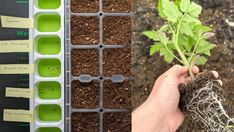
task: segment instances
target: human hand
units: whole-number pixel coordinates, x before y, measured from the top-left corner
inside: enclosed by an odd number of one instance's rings
[[[174,132],[180,126],[184,119],[184,116],[180,110],[178,106],[180,97],[180,92],[179,94],[178,86],[181,82],[187,84],[190,79],[189,75],[188,74],[188,69],[187,67],[183,67],[179,65],[175,65],[170,69],[160,76],[157,80],[149,97],[146,101],[145,103],[144,103],[132,113],[132,128],[133,132],[143,132],[141,131],[148,132]],[[196,75],[199,71],[198,67],[194,67],[193,71]]]

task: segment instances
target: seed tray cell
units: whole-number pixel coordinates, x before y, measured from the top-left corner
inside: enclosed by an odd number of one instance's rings
[[[130,81],[125,81],[121,83],[113,83],[113,82],[109,80],[105,80],[103,85],[104,93],[103,92],[104,100],[104,108],[109,109],[130,109],[131,107],[131,86]]]
[[[71,57],[72,75],[75,76],[79,76],[83,74],[88,75],[86,74],[93,76],[99,76],[99,50],[97,49],[73,49],[71,52]]]
[[[76,113],[72,113],[71,120],[71,131],[74,132],[99,132],[99,124],[100,126],[99,122],[100,118],[99,113],[92,112],[88,113],[82,113],[74,112]]]
[[[99,18],[94,16],[77,16],[73,15],[71,19],[71,34],[72,44],[77,45],[94,45],[99,44]]]
[[[97,81],[92,81],[89,83],[83,83],[77,80],[73,80],[75,81],[72,81],[72,108],[75,109],[95,109],[99,108],[100,94],[100,83]]]
[[[103,0],[103,11],[107,13],[126,13],[131,12],[132,0]]]
[[[131,25],[131,17],[129,16],[105,16],[103,20],[104,33],[103,34],[104,44],[109,45],[130,45],[131,43],[132,34]]]
[[[74,13],[94,13],[99,11],[99,0],[71,0],[71,11]]]
[[[104,120],[103,124],[104,128],[103,131],[106,132],[131,132],[131,112],[107,112],[109,113],[104,113]]]
[[[131,49],[129,48],[107,48],[103,50],[103,70],[104,76],[111,77],[113,75],[117,75],[130,76],[131,74]]]

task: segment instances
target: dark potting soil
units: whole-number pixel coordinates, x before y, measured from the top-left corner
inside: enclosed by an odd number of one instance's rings
[[[104,113],[104,132],[131,132],[131,112],[116,112],[114,113]]]
[[[95,109],[99,108],[100,94],[100,85],[98,81],[93,81],[89,83],[83,83],[77,80],[72,82],[72,88],[71,93],[72,91],[72,96],[71,100],[72,102],[72,108],[75,109]]]
[[[71,0],[71,11],[74,13],[94,13],[99,11],[99,0]]]
[[[99,132],[99,118],[100,118],[98,113],[81,113],[75,112],[77,113],[72,113],[71,120],[71,131],[74,132]]]
[[[90,17],[84,16],[77,16],[73,15],[71,18],[71,43],[75,45],[95,45],[99,43],[99,18],[94,16]]]
[[[132,0],[103,0],[103,11],[107,13],[126,13],[131,12],[132,6]]]
[[[130,45],[131,43],[132,36],[131,23],[131,17],[127,16],[109,16],[105,17],[103,21],[104,21],[104,35],[103,33],[104,44],[109,45]]]
[[[117,75],[130,76],[131,72],[131,49],[129,48],[111,48],[109,49],[104,49],[103,52],[103,68],[104,76],[108,76],[109,77],[113,75]]]
[[[134,39],[133,46],[132,70],[133,82],[133,92],[132,97],[133,107],[136,108],[145,101],[148,97],[154,84],[156,79],[164,72],[172,66],[168,64],[158,55],[150,56],[149,53],[149,48],[154,43],[142,34],[143,31],[154,29],[158,29],[163,23],[162,19],[158,15],[157,9],[155,7],[158,0],[149,0],[145,1],[139,0],[135,0],[133,6],[134,4],[133,28]],[[210,71],[215,70],[219,72],[220,78],[223,82],[223,95],[226,100],[222,103],[231,117],[234,117],[233,108],[234,110],[234,90],[233,92],[234,81],[234,28],[226,24],[225,20],[228,19],[231,21],[234,21],[234,0],[219,0],[223,2],[220,2],[217,0],[195,0],[200,2],[204,8],[201,17],[202,22],[206,25],[212,28],[215,35],[211,40],[211,42],[216,43],[217,47],[212,51],[211,56],[207,64],[199,68],[203,71],[207,70]],[[194,128],[195,123],[193,125],[187,117],[178,132],[188,132],[192,131],[197,132]]]
[[[130,81],[125,81],[122,83],[113,83],[112,81],[108,80],[109,81],[104,81],[103,87],[104,91],[104,108],[111,109],[130,109],[131,107],[131,86]]]
[[[80,76],[82,74],[94,76],[98,76],[99,74],[99,50],[97,49],[73,49],[71,52],[71,62],[72,68],[71,66],[72,71],[72,75],[75,76]]]

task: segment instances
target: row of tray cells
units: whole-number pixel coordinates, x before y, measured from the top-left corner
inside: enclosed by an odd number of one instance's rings
[[[79,16],[73,15],[71,18],[71,43],[74,45],[96,45],[100,43],[101,43],[100,32],[100,24],[99,17],[95,16]],[[103,21],[103,44],[108,45],[131,45],[132,32],[131,31],[131,17],[129,16],[104,16]]]
[[[131,107],[131,85],[130,81],[127,80],[123,82],[119,83],[115,83],[110,80],[104,80],[102,86],[101,84],[98,80],[94,80],[88,83],[81,82],[77,80],[73,80],[71,86],[72,86],[71,93],[72,91],[71,101],[73,110],[74,109],[98,109],[103,107],[104,109],[130,109]],[[103,99],[101,100],[100,101],[101,93],[103,93]],[[102,107],[100,107],[100,103],[102,103]]]
[[[74,13],[95,13],[100,11],[101,10],[106,13],[126,13],[131,12],[132,4],[132,0],[71,0],[71,11]],[[99,8],[101,8],[100,5],[102,5],[102,9]]]
[[[112,132],[110,131],[117,132],[121,132],[125,131],[126,132],[130,132],[131,130],[131,112],[107,112],[103,114],[103,119],[100,120],[100,114],[95,112],[83,113],[74,112],[72,115],[71,124],[72,132],[99,132],[100,128],[101,125],[103,132]]]
[[[103,48],[105,49],[101,50],[102,54],[102,62],[103,76],[107,77],[111,77],[113,75],[122,75],[128,77],[130,76],[131,72],[131,49],[129,48]],[[100,54],[99,48],[94,48],[92,49],[72,49],[71,54],[72,75],[75,76],[85,75],[89,75],[97,77],[100,75],[100,62],[99,58]]]

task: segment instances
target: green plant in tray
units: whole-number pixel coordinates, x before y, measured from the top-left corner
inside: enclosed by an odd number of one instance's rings
[[[158,6],[158,10],[159,14],[165,21],[164,25],[158,30],[146,31],[143,34],[147,36],[155,42],[150,49],[150,55],[153,55],[159,51],[161,57],[162,55],[169,64],[175,59],[184,65],[189,67],[189,73],[192,79],[196,79],[195,78],[192,72],[192,67],[195,65],[204,65],[207,61],[207,57],[211,55],[211,50],[216,46],[208,41],[207,42],[208,37],[208,33],[212,29],[206,26],[201,23],[199,19],[199,15],[201,14],[202,8],[201,6],[189,0],[177,0],[173,1],[167,0],[159,0]]]

